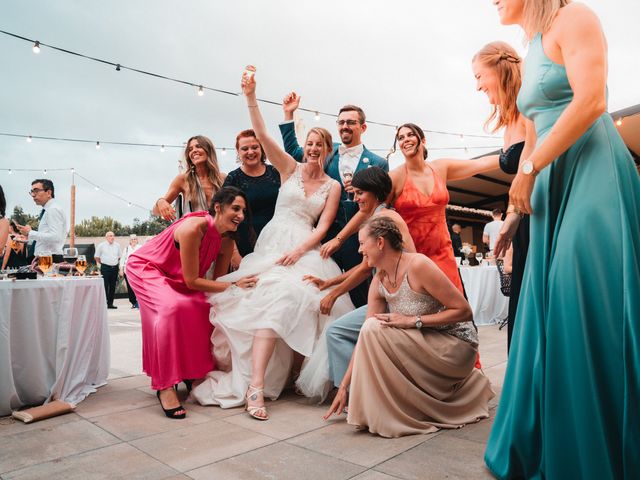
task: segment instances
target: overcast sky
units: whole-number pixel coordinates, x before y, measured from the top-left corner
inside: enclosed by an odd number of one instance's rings
[[[485,95],[476,91],[469,60],[478,49],[492,40],[505,40],[526,54],[519,28],[501,26],[491,0],[418,1],[356,0],[177,1],[173,0],[134,1],[4,0],[0,5],[0,29],[66,49],[133,67],[225,90],[238,91],[240,76],[246,63],[257,65],[258,97],[279,101],[291,89],[300,93],[303,107],[335,113],[345,102],[363,106],[369,119],[394,124],[412,121],[428,129],[485,135],[482,127],[489,110]],[[217,147],[233,147],[236,133],[249,126],[244,99],[208,91],[200,98],[193,88],[106,66],[43,47],[39,55],[33,54],[29,43],[0,34],[0,105],[0,132],[30,135],[180,145],[195,133],[209,136]],[[0,136],[0,168],[71,168],[109,192],[149,208],[166,190],[182,152],[178,149],[133,147],[67,143]],[[639,103],[640,41],[640,3],[636,0],[585,0],[601,18],[609,45],[609,111],[614,111]],[[149,212],[113,198],[77,178],[77,220],[108,215],[129,225],[134,217],[146,219]],[[0,182],[6,193],[9,213],[15,204],[34,214],[38,211],[27,193],[32,179],[45,175],[41,172],[0,171]],[[498,140],[427,134],[430,148],[501,145]],[[371,125],[363,139],[368,148],[389,148],[393,140],[392,128]],[[58,200],[69,206],[71,172],[46,172],[55,183]],[[271,133],[279,139],[277,124],[282,118],[281,106],[261,106]],[[488,149],[471,149],[465,154],[464,150],[431,150],[432,158],[476,156]],[[312,114],[302,113],[305,126],[322,125],[335,134],[335,118],[324,116],[315,122]],[[218,157],[224,172],[237,168],[234,151]]]

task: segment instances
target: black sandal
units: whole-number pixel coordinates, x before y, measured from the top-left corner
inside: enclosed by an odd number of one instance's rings
[[[183,383],[185,384],[188,394],[189,393],[192,391],[193,384],[193,380],[191,379],[183,379]]]
[[[162,409],[164,412],[167,418],[174,419],[184,419],[186,416],[186,412],[182,404],[175,408],[169,409],[165,409],[160,398],[160,390],[156,390],[156,394]],[[179,411],[183,411],[184,413],[178,414]]]

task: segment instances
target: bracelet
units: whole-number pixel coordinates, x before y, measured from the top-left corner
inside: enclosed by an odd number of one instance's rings
[[[523,212],[518,209],[518,208],[514,206],[516,205],[510,204],[507,209],[506,212],[507,214],[514,213],[522,217],[524,216]]]
[[[343,243],[343,239],[339,236],[341,235],[336,235],[334,238],[337,240],[340,245]]]
[[[247,104],[248,108],[258,108],[258,105],[257,104],[253,105],[248,104],[248,106]]]

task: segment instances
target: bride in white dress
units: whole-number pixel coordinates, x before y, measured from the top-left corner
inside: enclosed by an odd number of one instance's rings
[[[347,294],[336,302],[330,316],[319,314],[319,303],[326,292],[321,292],[312,284],[302,280],[308,273],[321,278],[330,278],[342,273],[336,263],[319,255],[319,246],[336,215],[341,189],[339,183],[323,173],[324,159],[332,152],[333,146],[330,133],[321,127],[309,130],[304,147],[304,163],[299,163],[286,153],[267,132],[257,104],[255,76],[244,72],[241,84],[247,101],[253,128],[269,159],[280,174],[282,182],[273,218],[263,229],[256,243],[254,252],[244,257],[238,270],[217,280],[233,282],[247,275],[257,275],[258,279],[253,289],[231,288],[222,293],[208,296],[212,307],[210,317],[214,330],[212,341],[218,370],[210,372],[203,382],[193,389],[192,395],[199,403],[227,408],[242,405],[246,399],[247,410],[255,419],[266,420],[268,415],[264,406],[264,396],[275,399],[279,396],[289,376],[294,350],[307,358],[313,353],[325,325],[354,308]]]

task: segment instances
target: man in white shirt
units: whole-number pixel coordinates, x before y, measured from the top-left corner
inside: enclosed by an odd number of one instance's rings
[[[119,266],[119,262],[121,255],[121,249],[118,243],[115,242],[115,236],[113,232],[109,231],[105,235],[106,240],[100,243],[96,249],[94,257],[97,264],[99,264],[104,283],[107,302],[107,308],[112,309],[118,308],[113,304],[118,276]]]
[[[127,287],[128,297],[133,309],[138,309],[138,304],[137,299],[135,293],[132,288],[128,281],[126,273],[126,264],[130,255],[142,246],[138,244],[138,239],[136,234],[131,234],[130,237],[129,244],[125,248],[123,253],[120,259],[120,270],[119,272],[121,276],[124,276],[125,282]]]
[[[63,247],[66,239],[68,228],[66,215],[55,199],[54,185],[51,180],[45,179],[37,179],[32,182],[30,193],[35,203],[43,208],[39,215],[40,219],[38,230],[34,230],[28,225],[24,226],[18,225],[20,232],[31,242],[29,246],[29,252],[31,257],[39,255],[44,252],[50,252],[52,255],[61,256],[53,261],[62,261]]]
[[[485,225],[483,233],[483,243],[487,244],[490,252],[493,252],[497,238],[499,234],[503,224],[502,217],[502,210],[498,209],[495,209],[492,211],[493,221]]]

